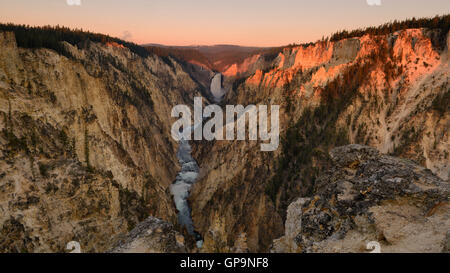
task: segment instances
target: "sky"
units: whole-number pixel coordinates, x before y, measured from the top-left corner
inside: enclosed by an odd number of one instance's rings
[[[0,0],[0,22],[35,25],[59,25],[102,33],[121,38],[140,44],[154,43],[170,45],[199,45],[232,44],[247,46],[277,46],[315,41],[339,30],[379,25],[395,19],[400,20],[413,17],[428,17],[450,13],[450,0],[311,0],[307,1],[297,0],[118,0]]]

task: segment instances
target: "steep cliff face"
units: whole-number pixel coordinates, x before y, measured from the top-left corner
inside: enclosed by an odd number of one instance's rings
[[[204,237],[204,243],[202,251],[209,252],[233,252],[237,249],[247,249],[251,251],[262,251],[270,246],[273,238],[281,237],[283,230],[283,221],[272,204],[269,197],[264,192],[264,181],[270,177],[271,167],[271,154],[260,152],[259,145],[248,146],[243,142],[237,142],[231,145],[221,141],[205,149],[198,157],[203,159],[199,162],[200,170],[199,178],[194,186],[190,196],[194,226]],[[241,246],[244,237],[245,247]],[[209,154],[214,154],[214,160]]]
[[[365,246],[370,242],[378,242],[381,252],[436,252],[446,251],[447,240],[446,235],[450,227],[450,205],[449,200],[450,184],[433,175],[430,171],[408,160],[382,155],[375,148],[359,145],[350,145],[333,149],[330,153],[334,166],[317,179],[315,196],[310,198],[300,198],[289,206],[287,215],[285,235],[274,241],[272,252],[360,252],[369,251]]]
[[[225,104],[280,104],[280,124],[282,144],[278,150],[270,154],[259,151],[259,143],[253,141],[217,142],[197,145],[196,156],[201,167],[199,180],[192,193],[193,217],[196,227],[205,237],[205,251],[232,251],[238,239],[244,236],[250,251],[267,251],[272,242],[269,238],[278,238],[283,232],[283,226],[279,223],[284,221],[288,205],[300,196],[313,196],[318,175],[332,165],[328,152],[334,147],[350,143],[358,143],[372,146],[386,153],[411,159],[428,168],[445,181],[449,178],[449,89],[449,35],[438,30],[418,29],[408,29],[385,35],[369,35],[332,42],[322,41],[311,45],[286,48],[274,57],[268,57],[273,61],[252,67],[249,76],[234,83],[235,89],[227,94]]]
[[[113,236],[126,232],[150,215],[176,223],[176,213],[169,190],[179,168],[176,153],[177,145],[170,136],[170,111],[173,106],[191,100],[198,86],[177,62],[169,58],[165,61],[155,56],[143,58],[116,44],[104,44],[89,42],[76,46],[64,42],[65,56],[48,49],[25,49],[17,47],[13,33],[3,32],[0,36],[0,210],[0,251],[13,252],[30,252],[63,251],[67,242],[74,240],[80,242],[84,251],[105,251]]]
[[[231,77],[235,77],[244,76],[255,71],[258,67],[264,65],[264,60],[265,59],[261,58],[261,54],[256,54],[252,56],[245,59],[240,63],[235,63],[228,67],[223,73],[226,76]]]

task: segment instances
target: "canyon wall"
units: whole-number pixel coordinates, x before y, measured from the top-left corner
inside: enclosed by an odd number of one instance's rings
[[[176,212],[169,188],[179,169],[176,153],[177,144],[170,136],[172,106],[192,100],[199,87],[175,60],[168,58],[164,60],[155,56],[144,58],[117,44],[101,44],[87,41],[76,46],[63,42],[64,54],[47,49],[26,49],[18,47],[13,33],[3,31],[0,35],[0,117],[0,252],[63,252],[67,243],[73,240],[80,242],[83,252],[99,252],[108,250],[116,235],[125,233],[150,215],[176,223]]]
[[[276,104],[281,106],[280,111],[281,147],[272,154],[259,151],[259,141],[220,141],[196,144],[196,157],[200,166],[200,177],[192,192],[191,201],[195,226],[205,238],[204,251],[219,251],[224,252],[240,250],[268,251],[273,240],[283,234],[287,208],[297,197],[314,197],[318,176],[333,165],[328,153],[335,147],[351,143],[365,144],[376,148],[385,153],[410,159],[427,168],[446,182],[449,177],[449,133],[449,35],[438,30],[418,29],[408,29],[385,35],[369,35],[332,42],[327,40],[304,46],[288,47],[272,58],[272,63],[257,61],[265,56],[255,58],[253,66],[246,63],[245,67],[251,67],[250,75],[235,82],[234,87],[225,99],[225,104]]]

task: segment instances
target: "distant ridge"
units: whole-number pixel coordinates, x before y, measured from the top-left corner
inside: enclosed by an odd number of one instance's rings
[[[222,72],[227,69],[230,65],[243,62],[247,58],[255,54],[271,51],[274,48],[262,47],[254,47],[222,44],[209,46],[200,45],[184,46],[172,46],[157,44],[145,44],[147,45],[141,45],[151,52],[162,57],[171,56],[190,63],[194,63],[215,71]]]

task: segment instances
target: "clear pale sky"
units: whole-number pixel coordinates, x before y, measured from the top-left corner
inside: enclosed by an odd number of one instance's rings
[[[369,6],[366,0],[311,0],[307,1],[297,0],[195,0],[0,0],[0,22],[4,23],[8,22],[33,25],[60,25],[103,33],[133,41],[139,44],[156,43],[171,45],[198,45],[231,44],[254,46],[274,46],[313,41],[342,29],[351,29],[364,26],[378,25],[394,19],[404,19],[412,17],[427,17],[450,13],[450,0],[381,0],[381,6]],[[81,1],[81,5],[68,5],[68,2]]]

